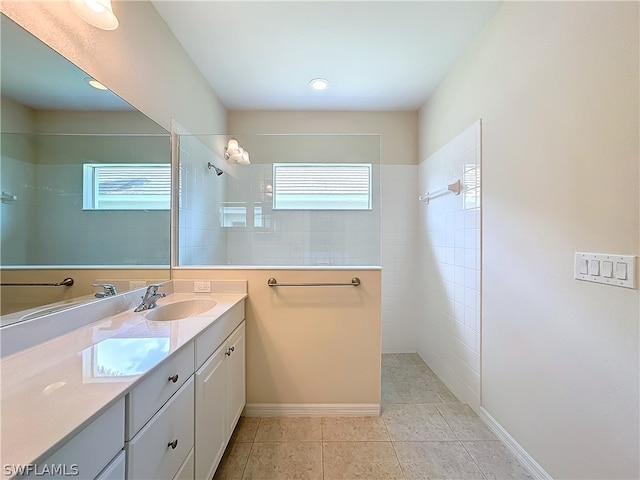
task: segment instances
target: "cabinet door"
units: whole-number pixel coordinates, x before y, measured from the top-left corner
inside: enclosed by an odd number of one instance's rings
[[[195,374],[195,473],[195,480],[208,480],[212,478],[226,447],[227,437],[227,422],[226,418],[227,404],[227,393],[226,344],[223,344],[202,366]]]
[[[228,421],[227,425],[229,437],[230,436],[242,412],[246,402],[245,369],[245,322],[242,322],[236,329],[226,342],[226,348],[229,353],[227,360],[228,366],[227,388],[229,393],[229,401],[227,409],[228,415]]]

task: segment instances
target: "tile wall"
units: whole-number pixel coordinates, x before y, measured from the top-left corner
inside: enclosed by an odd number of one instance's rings
[[[383,353],[416,352],[415,330],[420,316],[416,308],[418,285],[418,265],[416,261],[416,253],[418,249],[418,225],[416,221],[419,211],[417,175],[418,167],[414,165],[382,165],[382,190],[383,194],[382,209],[382,345]]]
[[[225,199],[228,174],[218,176],[214,169],[208,169],[208,161],[220,167],[225,167],[224,161],[196,136],[182,135],[180,141],[178,184],[178,264],[182,266],[215,265],[226,265],[227,245],[226,231],[220,225],[220,206]]]
[[[421,204],[419,213],[420,223],[420,292],[422,316],[418,322],[419,334],[419,353],[436,373],[463,402],[478,406],[480,401],[481,305],[481,236],[480,169],[481,148],[480,139],[480,122],[478,121],[449,142],[419,165],[420,192],[435,191],[458,179],[462,181],[464,188],[460,195],[449,194],[432,200],[428,205]]]
[[[227,193],[224,205],[245,208],[247,213],[246,221],[240,221],[238,225],[226,227],[227,243],[227,259],[223,264],[275,266],[368,266],[380,264],[380,242],[379,175],[379,167],[373,167],[373,210],[358,211],[272,210],[272,197],[264,189],[272,183],[272,164],[253,164],[239,167],[235,178],[227,177]],[[261,213],[259,220],[253,208],[259,208]]]

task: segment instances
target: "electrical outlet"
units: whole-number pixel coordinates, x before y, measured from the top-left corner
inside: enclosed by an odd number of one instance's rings
[[[145,280],[130,280],[129,283],[129,289],[132,290],[140,288],[146,287],[147,283]]]
[[[194,281],[194,292],[203,293],[210,293],[211,291],[211,282],[209,281]]]

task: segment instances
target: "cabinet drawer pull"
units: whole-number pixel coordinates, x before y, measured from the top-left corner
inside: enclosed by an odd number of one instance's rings
[[[233,346],[228,349],[232,352],[236,351],[235,350],[235,347]]]
[[[168,443],[168,447],[172,447],[170,448],[175,449],[177,447],[178,443],[178,439],[176,439],[171,442]]]
[[[179,375],[177,374],[174,375],[168,378],[168,382],[169,381],[173,383],[176,383],[178,381]]]

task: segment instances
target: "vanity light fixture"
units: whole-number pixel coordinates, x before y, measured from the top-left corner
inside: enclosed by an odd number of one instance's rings
[[[87,83],[92,87],[99,90],[108,90],[106,86],[105,86],[100,82],[91,77],[86,77],[85,79],[86,83]]]
[[[102,30],[114,30],[118,28],[119,22],[112,9],[111,0],[69,0],[72,8],[78,16],[88,23]]]
[[[225,159],[229,162],[237,163],[243,165],[250,165],[249,153],[240,146],[239,145],[237,140],[232,138],[228,142],[225,148]]]
[[[313,78],[309,83],[310,88],[311,88],[316,91],[322,91],[327,89],[329,85],[329,81],[323,78]]]

